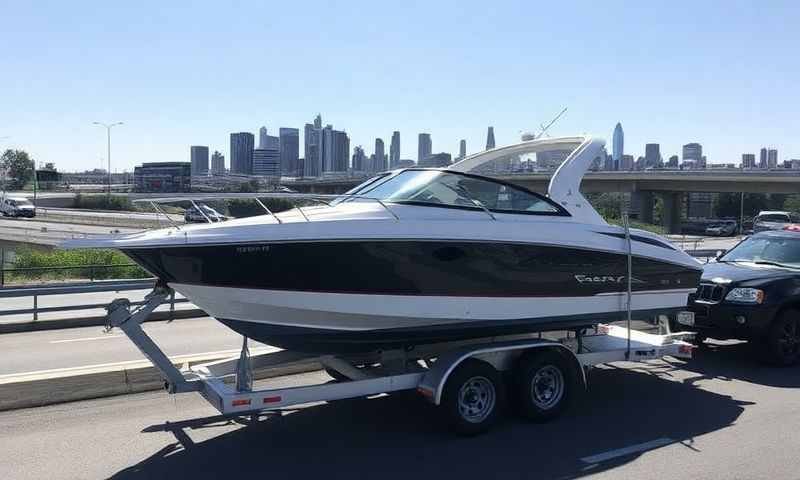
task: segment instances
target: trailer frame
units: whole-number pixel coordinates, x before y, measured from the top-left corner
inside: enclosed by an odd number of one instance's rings
[[[247,338],[243,338],[242,353],[237,357],[179,369],[144,331],[141,324],[156,307],[170,298],[173,290],[160,282],[145,299],[145,303],[131,310],[131,302],[126,299],[117,299],[108,305],[107,329],[119,328],[163,376],[167,393],[198,392],[223,415],[239,416],[284,409],[310,403],[362,397],[407,390],[416,390],[435,405],[440,405],[448,380],[456,369],[470,359],[487,363],[500,372],[510,372],[522,355],[538,352],[558,352],[571,366],[584,390],[588,386],[586,371],[595,365],[624,361],[640,362],[664,357],[691,358],[693,346],[682,340],[691,334],[687,332],[669,333],[667,318],[660,319],[667,334],[652,334],[614,325],[598,324],[589,332],[579,331],[558,340],[547,338],[540,333],[523,336],[479,339],[380,352],[377,357],[365,358],[309,354],[286,350],[250,355]],[[279,388],[253,389],[253,370],[285,368],[314,361],[344,381]]]

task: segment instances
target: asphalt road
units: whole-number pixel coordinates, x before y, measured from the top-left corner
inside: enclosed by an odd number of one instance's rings
[[[65,240],[75,238],[83,238],[87,236],[106,235],[113,232],[124,233],[132,233],[143,230],[139,228],[113,227],[108,226],[73,224],[49,221],[38,218],[12,218],[0,217],[0,240],[15,242],[22,242],[46,245],[56,245]]]
[[[634,369],[606,367],[592,371],[590,393],[564,416],[549,424],[526,424],[509,417],[488,434],[468,439],[453,437],[441,427],[436,410],[412,393],[310,406],[248,426],[215,418],[215,411],[194,393],[169,398],[165,393],[139,394],[0,414],[0,459],[0,478],[242,478],[245,474],[268,478],[570,478],[703,479],[800,478],[800,430],[799,370],[763,368],[751,362],[746,343],[711,347],[689,362],[657,362]]]
[[[106,364],[144,359],[141,354],[122,332],[116,330],[106,333],[99,327],[91,327],[41,331],[0,335],[0,350],[2,357],[0,364],[0,375],[19,374],[54,369]],[[170,322],[148,322],[143,324],[144,329],[169,356],[210,353],[241,348],[242,337],[212,318],[181,319]]]

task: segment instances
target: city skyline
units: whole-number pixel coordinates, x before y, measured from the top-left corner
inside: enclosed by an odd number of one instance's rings
[[[659,142],[663,152],[679,153],[683,143],[701,141],[711,163],[731,163],[765,145],[778,150],[780,160],[800,156],[795,114],[800,108],[794,86],[800,67],[793,59],[800,10],[791,3],[742,4],[722,9],[714,2],[692,5],[690,10],[670,4],[641,6],[584,2],[580,8],[548,4],[536,8],[537,28],[531,30],[525,2],[506,2],[492,9],[492,22],[504,26],[488,37],[473,34],[486,20],[484,11],[447,2],[426,5],[421,19],[418,5],[331,5],[323,3],[266,5],[246,2],[238,10],[210,4],[190,9],[144,1],[136,4],[97,4],[91,9],[56,3],[45,9],[22,2],[6,5],[0,43],[6,47],[2,68],[19,74],[0,77],[5,121],[0,119],[1,148],[25,149],[39,162],[54,162],[62,171],[105,167],[105,136],[91,122],[126,122],[112,133],[112,170],[129,170],[144,161],[185,160],[187,145],[207,144],[230,159],[228,132],[253,129],[263,124],[302,127],[310,113],[320,111],[347,129],[352,144],[371,145],[376,137],[387,139],[393,130],[401,131],[401,152],[416,152],[416,132],[432,132],[439,150],[454,152],[463,137],[470,146],[485,146],[486,125],[495,126],[497,146],[516,142],[520,131],[536,130],[565,106],[568,112],[550,131],[551,136],[596,133],[610,141],[609,125],[624,120],[627,151],[643,152],[645,143]],[[215,73],[188,79],[185,73],[201,67]],[[558,41],[529,60],[531,45],[549,44]],[[214,35],[198,35],[198,25],[215,25]],[[569,18],[574,35],[565,36],[564,18]],[[394,19],[375,29],[377,16]],[[770,35],[742,35],[752,31],[770,31]],[[587,74],[603,82],[586,82]]]

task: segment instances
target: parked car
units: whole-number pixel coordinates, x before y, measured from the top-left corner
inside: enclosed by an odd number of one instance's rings
[[[738,227],[738,223],[734,220],[728,220],[714,223],[705,228],[705,235],[720,236],[732,236],[736,234]]]
[[[781,211],[761,211],[754,220],[753,231],[755,233],[768,230],[782,230],[787,224],[796,223],[800,223],[800,215],[791,212]]]
[[[35,207],[26,197],[4,197],[0,203],[0,209],[2,212],[3,216],[22,217],[32,218],[35,217]]]
[[[718,339],[742,339],[754,342],[765,358],[780,365],[791,365],[800,362],[800,231],[789,229],[777,231],[764,231],[747,238],[719,257],[715,263],[706,264],[698,290],[689,298],[689,309],[695,313],[694,320],[678,318],[676,328],[698,332],[696,339],[700,342],[707,337]]]
[[[205,204],[200,204],[196,206],[202,209],[202,212],[193,206],[185,210],[184,217],[185,222],[190,223],[206,223],[210,221],[213,222],[217,222],[226,220],[229,218]]]

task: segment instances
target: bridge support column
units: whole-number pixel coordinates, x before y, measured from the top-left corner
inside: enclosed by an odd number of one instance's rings
[[[655,200],[653,192],[649,191],[637,191],[631,193],[631,197],[632,209],[638,210],[638,220],[643,223],[652,224],[654,220],[654,212]]]
[[[663,194],[662,221],[662,225],[665,229],[667,233],[680,233],[682,199],[683,193],[673,192]]]

